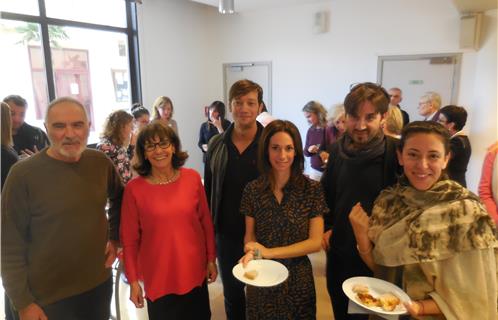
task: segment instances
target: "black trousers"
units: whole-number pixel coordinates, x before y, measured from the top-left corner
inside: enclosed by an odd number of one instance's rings
[[[74,296],[68,297],[51,304],[42,307],[42,308],[49,320],[86,320],[90,319],[95,320],[110,320],[110,305],[112,297],[112,290],[113,281],[111,276],[110,278],[93,289]],[[19,313],[12,308],[12,312],[13,319],[19,319]]]
[[[216,236],[217,251],[218,265],[223,286],[224,302],[226,315],[228,320],[245,320],[245,285],[234,277],[232,273],[233,267],[237,264],[239,259],[244,255],[244,245],[242,240],[238,241],[228,237],[218,234]]]
[[[342,290],[342,284],[346,279],[357,276],[365,276],[372,277],[372,272],[371,271],[358,256],[353,256],[345,257],[328,250],[327,255],[326,271],[327,287],[328,291],[331,298],[334,315],[335,320],[368,320],[368,315],[347,314],[349,300]]]
[[[211,318],[211,314],[209,302],[209,297],[206,280],[200,287],[196,287],[186,294],[182,295],[170,294],[164,296],[152,302],[151,300],[147,299],[147,308],[149,320],[207,320]]]

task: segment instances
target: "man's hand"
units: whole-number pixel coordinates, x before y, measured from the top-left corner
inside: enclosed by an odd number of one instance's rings
[[[107,243],[105,251],[106,260],[105,261],[105,267],[107,268],[111,268],[117,256],[117,250],[118,244],[117,242],[113,240],[109,240]]]
[[[39,305],[35,304],[36,303],[31,303],[26,307],[20,310],[19,313],[20,320],[48,320],[48,319],[44,312]]]
[[[329,231],[324,232],[322,240],[322,247],[324,251],[328,251],[330,248],[330,238],[332,234],[332,230],[327,230]]]

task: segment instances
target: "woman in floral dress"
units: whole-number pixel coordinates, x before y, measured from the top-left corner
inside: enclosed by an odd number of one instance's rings
[[[247,185],[244,191],[241,204],[241,211],[246,217],[245,250],[246,255],[240,260],[245,264],[254,257],[257,249],[263,259],[274,259],[285,265],[289,271],[289,277],[285,282],[274,287],[247,287],[246,311],[248,319],[316,319],[316,302],[314,282],[311,263],[306,254],[319,251],[323,232],[323,220],[322,215],[328,212],[320,184],[311,180],[303,175],[304,158],[302,144],[298,129],[289,121],[275,120],[264,129],[259,149],[258,164],[262,175]]]
[[[103,152],[112,160],[122,179],[125,185],[132,178],[131,163],[131,159],[133,155],[134,147],[130,143],[131,135],[133,127],[133,116],[122,109],[110,114],[107,119],[100,143],[97,145],[97,149]]]

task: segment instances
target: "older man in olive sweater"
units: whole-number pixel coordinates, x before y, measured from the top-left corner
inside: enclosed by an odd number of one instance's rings
[[[2,277],[6,292],[21,319],[109,319],[112,284],[110,268],[115,258],[115,251],[118,238],[119,214],[123,185],[111,161],[103,153],[85,148],[90,126],[84,106],[73,98],[62,98],[54,101],[48,107],[45,123],[51,143],[50,147],[26,160],[19,162],[13,167],[4,187],[2,195]],[[105,208],[109,200],[109,229]]]

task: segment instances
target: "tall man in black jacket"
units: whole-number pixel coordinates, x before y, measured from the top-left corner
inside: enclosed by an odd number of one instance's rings
[[[374,202],[380,191],[396,182],[399,168],[396,157],[396,147],[395,140],[384,135],[381,126],[389,106],[389,94],[381,87],[372,83],[364,83],[354,86],[346,97],[344,103],[346,114],[346,134],[329,148],[330,156],[326,171],[322,177],[322,182],[330,212],[325,218],[325,229],[323,245],[327,253],[327,286],[332,302],[335,319],[368,319],[366,315],[348,315],[348,299],[342,290],[342,281],[355,276],[372,276],[372,273],[359,256],[354,235],[348,217],[353,208],[358,202],[369,215]]]
[[[263,91],[259,85],[249,80],[239,80],[231,86],[229,93],[229,109],[232,114],[234,122],[225,132],[212,138],[209,143],[205,166],[204,185],[213,220],[216,235],[217,255],[222,280],[226,315],[228,320],[245,320],[245,296],[244,285],[232,276],[232,269],[244,254],[245,217],[239,211],[243,191],[247,183],[255,179],[259,176],[256,163],[258,143],[263,127],[255,120],[262,109],[262,101]]]

